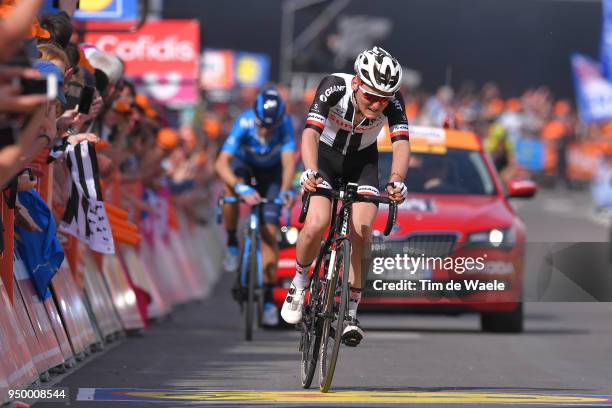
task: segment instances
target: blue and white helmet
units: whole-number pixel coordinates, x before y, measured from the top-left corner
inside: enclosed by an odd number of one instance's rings
[[[364,83],[374,89],[387,94],[395,93],[401,87],[402,69],[398,61],[386,51],[376,46],[371,49],[364,51],[358,55],[355,61],[354,68],[357,75]]]
[[[260,92],[257,96],[253,107],[255,114],[257,125],[267,128],[275,126],[281,122],[282,122],[285,112],[285,104],[277,90],[273,88],[269,88]]]

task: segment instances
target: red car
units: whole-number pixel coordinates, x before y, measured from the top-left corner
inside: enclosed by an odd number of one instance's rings
[[[536,186],[533,182],[524,180],[511,181],[505,189],[478,137],[474,133],[440,128],[410,127],[412,157],[406,182],[410,196],[398,209],[397,224],[389,237],[383,237],[381,233],[387,218],[386,209],[381,206],[375,222],[369,271],[360,310],[376,309],[455,314],[465,312],[477,312],[481,314],[481,324],[483,331],[520,332],[523,326],[522,292],[525,227],[508,202],[508,197],[527,198],[535,194]],[[278,285],[273,295],[280,310],[295,269],[295,242],[298,225],[285,230],[277,275]],[[388,179],[392,155],[388,135],[384,134],[379,138],[379,177],[381,181]],[[293,219],[297,219],[299,208],[295,207]]]

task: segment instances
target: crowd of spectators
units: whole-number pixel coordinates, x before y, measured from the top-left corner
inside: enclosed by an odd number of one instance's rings
[[[52,194],[45,198],[57,224],[65,223],[64,230],[89,244],[96,232],[86,220],[93,204],[103,200],[103,191],[113,184],[121,183],[118,205],[150,214],[154,212],[154,198],[162,190],[173,196],[175,205],[181,207],[192,222],[204,222],[205,215],[199,203],[208,203],[214,146],[205,142],[202,127],[172,122],[172,112],[145,94],[137,92],[136,87],[124,75],[124,64],[119,57],[82,42],[82,36],[72,18],[79,1],[73,0],[60,1],[60,9],[44,14],[40,11],[44,0],[0,0],[0,185],[5,203],[14,210],[16,226],[31,231],[40,231],[30,208],[20,201],[21,192],[41,190],[42,180],[52,180]],[[129,188],[137,183],[141,189]]]

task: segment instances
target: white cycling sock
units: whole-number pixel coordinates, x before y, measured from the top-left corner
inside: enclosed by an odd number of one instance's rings
[[[300,265],[300,263],[296,261],[297,266],[295,272],[295,276],[293,279],[293,283],[297,288],[302,289],[307,288],[310,283],[310,279],[308,279],[308,272],[310,269],[310,265],[312,265],[312,261],[309,265]]]
[[[302,265],[296,261],[296,274],[293,280],[293,284],[298,288],[303,289],[309,286],[309,279],[308,274],[311,264],[306,265]]]
[[[354,320],[356,317],[357,311],[362,295],[362,289],[359,289],[351,287],[350,289],[349,302],[348,309],[349,307],[349,314]]]

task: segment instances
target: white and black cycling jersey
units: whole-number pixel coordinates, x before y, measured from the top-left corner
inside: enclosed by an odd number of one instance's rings
[[[392,142],[409,139],[409,132],[403,98],[399,91],[395,93],[394,98],[384,110],[382,115],[373,120],[365,118],[357,126],[353,126],[353,120],[355,112],[351,82],[354,76],[349,74],[337,73],[325,77],[320,83],[308,114],[305,127],[317,131],[321,136],[320,140],[337,151],[345,155],[362,150],[375,143],[386,118],[388,122]]]

